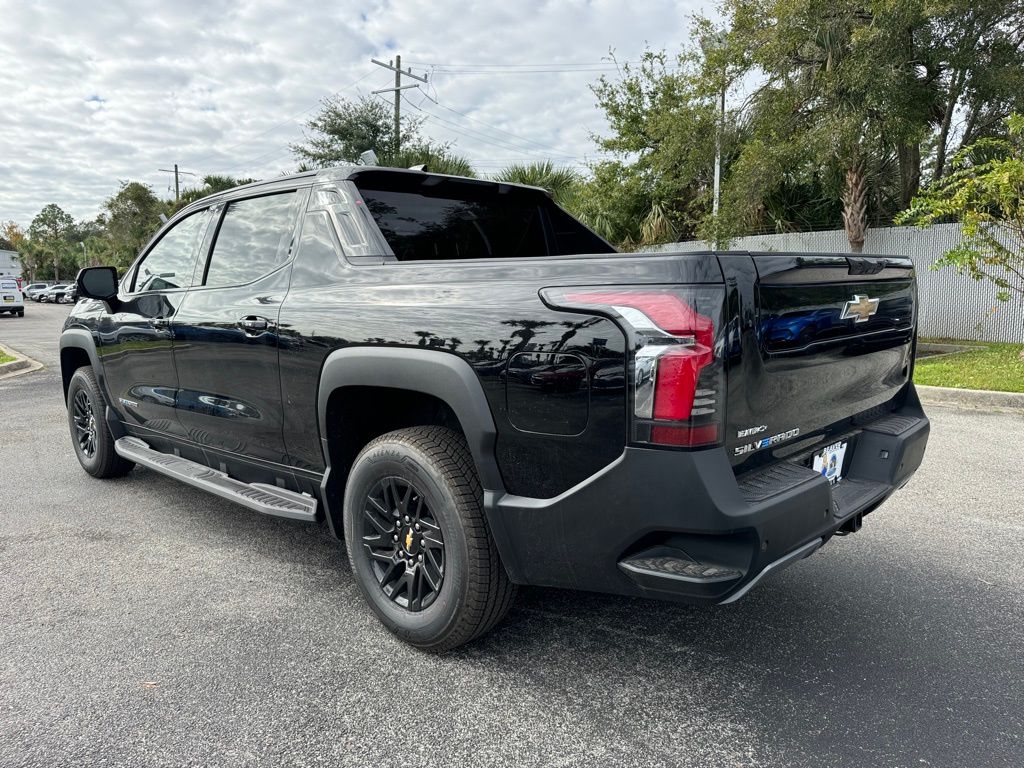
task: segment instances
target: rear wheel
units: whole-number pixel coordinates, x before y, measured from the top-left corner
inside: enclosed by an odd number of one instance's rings
[[[403,640],[422,649],[439,652],[457,647],[487,632],[503,618],[513,602],[516,589],[504,569],[484,517],[481,486],[463,436],[443,427],[425,426],[393,431],[370,442],[357,457],[347,481],[344,505],[344,524],[346,544],[355,579],[368,603],[385,626]]]
[[[123,458],[115,452],[114,441],[105,418],[106,402],[90,366],[82,366],[75,371],[69,384],[67,397],[68,417],[73,446],[79,461],[84,470],[92,476],[100,478],[111,478],[125,475],[134,467],[134,463]]]

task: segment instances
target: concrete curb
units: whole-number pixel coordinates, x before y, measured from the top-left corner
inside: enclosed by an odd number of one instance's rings
[[[1003,411],[1024,414],[1024,393],[1017,393],[917,385],[916,389],[922,403],[926,405],[939,405],[970,409],[993,411]]]
[[[0,380],[6,379],[15,376],[41,369],[44,366],[39,362],[25,356],[10,348],[0,344],[0,350],[6,354],[15,358],[15,360],[0,365]]]

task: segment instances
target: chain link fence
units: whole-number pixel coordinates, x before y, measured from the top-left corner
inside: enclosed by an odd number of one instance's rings
[[[864,247],[864,254],[898,255],[910,257],[915,265],[920,299],[919,332],[921,336],[973,340],[1024,343],[1024,300],[1013,296],[1007,303],[997,300],[995,286],[988,281],[976,281],[952,268],[929,269],[936,260],[962,240],[959,224],[944,224],[922,229],[915,227],[891,227],[873,228],[868,231]],[[730,250],[791,252],[849,253],[849,242],[843,229],[816,232],[755,235],[738,238],[731,242]],[[659,251],[691,252],[710,249],[702,240],[661,245]]]

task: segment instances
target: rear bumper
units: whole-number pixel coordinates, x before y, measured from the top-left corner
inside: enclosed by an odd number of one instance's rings
[[[749,475],[736,477],[723,449],[686,452],[628,447],[609,467],[552,500],[488,494],[488,519],[511,578],[520,583],[694,602],[733,602],[768,575],[812,553],[832,536],[858,530],[862,517],[877,508],[892,492],[906,483],[922,462],[930,426],[911,390],[907,406],[874,422],[850,428],[848,435],[854,441],[841,484],[835,486],[806,466],[806,454],[800,454]]]

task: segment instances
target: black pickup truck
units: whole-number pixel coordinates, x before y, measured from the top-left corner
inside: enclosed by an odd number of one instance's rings
[[[395,169],[347,166],[245,186],[192,203],[166,224],[119,281],[113,268],[89,268],[77,276],[78,301],[60,338],[62,377],[74,450],[87,473],[108,479],[140,465],[229,499],[262,513],[325,523],[346,543],[355,578],[370,606],[389,629],[417,647],[443,651],[475,638],[502,620],[520,583],[694,602],[730,603],[768,575],[814,552],[834,535],[850,533],[919,467],[930,429],[912,384],[917,308],[912,263],[902,258],[789,253],[619,253],[536,188]]]

